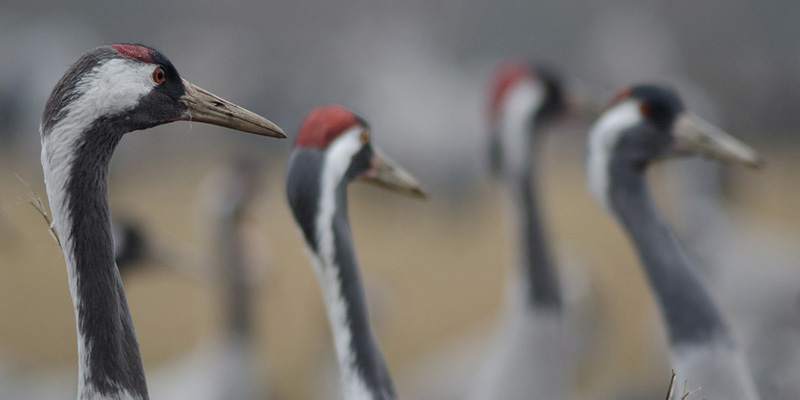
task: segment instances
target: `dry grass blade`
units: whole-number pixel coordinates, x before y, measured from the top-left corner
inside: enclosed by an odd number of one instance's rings
[[[684,400],[688,398],[688,396],[689,396],[694,393],[701,389],[702,388],[700,388],[690,391],[687,392],[686,389],[687,382],[685,379],[684,383],[683,394],[681,398],[681,400]],[[705,400],[705,398],[704,398],[701,400]]]
[[[52,219],[48,214],[46,209],[40,197],[36,193],[19,175],[15,174],[16,178],[24,185],[27,190],[28,197],[27,202],[35,208],[42,216],[48,225],[49,231],[52,237],[61,248],[61,242],[57,232],[56,231]]]
[[[673,398],[676,378],[676,374],[674,370],[672,370],[672,374],[669,385],[666,400],[670,400]],[[680,400],[685,400],[691,395],[701,389],[700,388],[687,392],[686,387],[688,380],[685,380],[684,383],[682,393]],[[706,400],[704,397],[702,400]]]
[[[666,398],[666,400],[668,400],[672,399],[674,391],[675,382],[676,378],[676,374],[674,370],[672,370],[672,373],[669,386],[668,388],[668,392]]]

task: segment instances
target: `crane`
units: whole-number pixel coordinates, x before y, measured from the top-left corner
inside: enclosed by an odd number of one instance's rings
[[[69,68],[55,86],[45,106],[40,127],[42,146],[41,158],[47,194],[52,213],[54,227],[59,234],[68,273],[68,281],[75,314],[78,340],[78,399],[145,399],[149,398],[139,349],[121,280],[115,264],[108,198],[108,172],[113,151],[125,133],[175,121],[188,120],[213,124],[251,133],[281,138],[286,136],[279,127],[266,119],[206,91],[184,80],[166,56],[151,47],[135,44],[113,44],[89,50]]]
[[[512,225],[513,259],[518,268],[512,275],[509,286],[512,297],[498,345],[478,377],[470,398],[477,400],[502,398],[507,399],[527,399],[532,397],[563,400],[567,395],[567,330],[565,324],[564,301],[556,266],[552,260],[544,226],[538,206],[535,179],[536,171],[531,152],[541,146],[543,127],[565,113],[567,106],[564,91],[559,79],[553,71],[518,61],[511,61],[500,65],[495,71],[490,94],[490,160],[492,172],[501,181],[507,204],[504,208]]]
[[[204,269],[201,278],[219,288],[224,318],[220,331],[215,334],[202,336],[195,347],[189,354],[160,366],[150,374],[151,390],[155,398],[207,400],[266,400],[266,379],[256,359],[257,350],[254,342],[252,265],[248,265],[242,230],[247,211],[258,190],[259,175],[255,164],[244,158],[236,158],[209,172],[201,185],[199,210],[203,215],[204,227],[208,227],[207,248],[211,250],[207,257],[210,268]]]
[[[651,162],[668,157],[697,154],[752,166],[760,165],[760,158],[751,148],[685,109],[678,95],[670,89],[654,85],[636,85],[620,91],[589,132],[586,169],[589,189],[596,201],[620,223],[635,246],[651,287],[658,301],[668,332],[672,365],[679,378],[678,383],[688,379],[689,387],[701,387],[697,395],[706,398],[753,400],[759,399],[753,378],[741,349],[736,345],[729,327],[681,245],[659,212],[649,192],[645,172]]]
[[[257,193],[259,176],[255,164],[244,158],[235,158],[208,173],[203,182],[199,195],[203,226],[207,231],[207,254],[193,254],[188,251],[179,252],[181,245],[172,239],[166,247],[163,237],[154,239],[140,225],[130,220],[115,218],[112,231],[114,238],[116,260],[123,282],[140,261],[153,261],[175,271],[219,288],[225,318],[220,331],[202,336],[192,351],[147,370],[150,392],[154,398],[209,400],[223,399],[240,400],[266,399],[266,379],[261,373],[262,369],[255,358],[256,350],[253,342],[252,303],[253,267],[248,264],[241,231],[247,209]],[[194,265],[183,265],[192,260]]]
[[[292,212],[305,240],[310,258],[321,288],[335,345],[340,371],[343,397],[348,400],[361,399],[393,399],[397,398],[391,377],[369,324],[362,284],[351,233],[347,209],[347,184],[354,180],[361,180],[401,193],[420,198],[426,197],[416,179],[372,144],[370,128],[366,121],[349,110],[339,106],[326,106],[312,110],[301,125],[289,162],[287,173],[287,197]]]

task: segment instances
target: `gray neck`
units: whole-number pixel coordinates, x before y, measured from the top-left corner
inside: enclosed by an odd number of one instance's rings
[[[242,211],[240,207],[235,207],[231,210],[227,210],[217,216],[215,241],[218,248],[218,257],[217,261],[220,265],[216,268],[222,275],[226,308],[226,313],[228,327],[227,331],[235,339],[245,338],[250,334],[251,326],[250,309],[251,295],[247,275],[246,266],[243,258],[244,252],[239,221],[242,217]]]
[[[48,194],[57,228],[62,238],[75,311],[78,334],[79,364],[79,398],[94,398],[98,397],[148,399],[146,383],[138,345],[120,276],[115,264],[109,212],[107,179],[111,155],[122,134],[121,130],[101,131],[95,123],[84,135],[82,143],[77,146],[73,157],[67,165],[46,164],[44,173],[48,181]],[[68,177],[63,181],[53,178],[64,174]],[[61,182],[63,187],[49,187]]]
[[[525,291],[524,296],[527,305],[537,309],[558,309],[562,308],[562,302],[557,273],[551,260],[546,235],[538,205],[535,180],[536,172],[530,157],[526,157],[527,167],[513,178],[506,179],[506,184],[513,199],[519,232],[517,254],[518,252]]]
[[[674,345],[682,343],[698,343],[721,339],[729,342],[728,332],[721,315],[691,265],[683,248],[662,218],[655,205],[648,190],[643,165],[636,166],[623,160],[616,160],[611,162],[610,202],[613,210],[621,220],[635,245],[652,287],[658,299],[668,328],[670,341]]]
[[[368,318],[364,293],[354,248],[347,210],[346,182],[342,182],[335,189],[333,196],[335,200],[334,210],[330,219],[318,218],[316,231],[319,239],[317,247],[318,257],[322,264],[318,272],[326,297],[326,302],[345,388],[345,398],[396,399],[395,389],[385,362],[374,338]],[[332,244],[332,254],[321,254],[326,252]],[[321,242],[332,239],[332,243],[326,244]],[[323,193],[323,201],[327,196]]]

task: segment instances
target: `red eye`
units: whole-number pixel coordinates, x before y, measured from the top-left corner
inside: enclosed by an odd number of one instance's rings
[[[640,104],[640,111],[642,115],[646,118],[648,118],[652,117],[653,112],[653,108],[652,104],[645,102],[644,102]]]
[[[159,67],[154,70],[152,77],[153,81],[157,84],[161,84],[165,79],[166,78],[164,69],[160,67]]]

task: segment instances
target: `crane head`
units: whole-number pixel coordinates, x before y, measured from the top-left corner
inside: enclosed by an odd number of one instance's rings
[[[677,93],[668,88],[654,85],[635,85],[619,91],[593,129],[593,134],[606,134],[616,145],[608,147],[619,152],[628,152],[625,156],[644,162],[670,157],[690,155],[700,155],[725,161],[741,163],[750,167],[759,167],[762,162],[759,156],[752,148],[686,109]],[[616,125],[602,130],[604,125]]]
[[[507,173],[517,176],[529,167],[527,160],[534,137],[541,136],[542,128],[550,124],[567,120],[593,120],[599,114],[594,97],[574,85],[568,88],[564,85],[560,76],[554,69],[522,61],[506,61],[498,66],[494,71],[489,90],[488,125],[490,135],[489,152],[490,167],[494,174]]]
[[[72,132],[85,132],[92,129],[122,133],[143,129],[170,122],[184,120],[208,123],[256,134],[275,137],[286,137],[281,129],[268,120],[206,91],[184,80],[167,57],[153,48],[136,44],[114,44],[96,48],[86,53],[71,66],[54,88],[46,105],[42,122],[42,135],[47,136],[60,125]]]
[[[669,88],[653,85],[637,85],[622,89],[612,100],[605,111],[590,129],[587,152],[587,171],[590,189],[595,198],[608,209],[610,205],[608,201],[612,168],[620,167],[641,172],[652,162],[665,158],[695,154],[757,167],[761,164],[761,159],[752,148],[686,110],[679,96]]]
[[[370,127],[365,120],[346,108],[338,106],[328,106],[314,109],[308,115],[301,126],[295,142],[296,149],[314,149],[324,153],[323,174],[329,173],[331,178],[337,182],[358,180],[373,184],[398,193],[420,198],[426,197],[417,180],[401,166],[386,155],[372,143]]]

